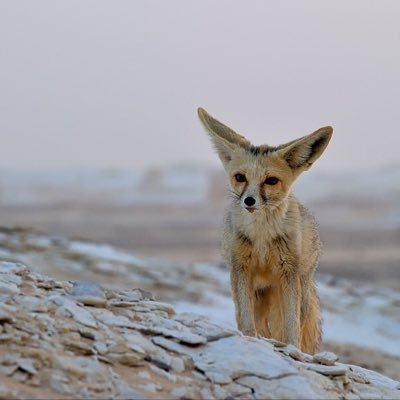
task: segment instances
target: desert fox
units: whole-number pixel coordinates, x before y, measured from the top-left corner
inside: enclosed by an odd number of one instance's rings
[[[224,256],[231,270],[231,287],[238,327],[245,335],[254,336],[260,335],[295,345],[303,351],[311,354],[317,351],[321,339],[319,303],[314,278],[319,256],[320,240],[314,217],[295,198],[291,192],[291,186],[301,172],[308,170],[324,151],[330,140],[333,131],[332,127],[324,127],[309,135],[276,147],[266,145],[254,146],[245,138],[212,117],[200,107],[198,113],[210,136],[229,178],[232,201],[225,217],[223,245]]]

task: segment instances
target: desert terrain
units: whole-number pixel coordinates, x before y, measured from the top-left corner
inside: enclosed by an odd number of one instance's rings
[[[223,267],[220,255],[221,230],[224,210],[229,202],[224,173],[197,167],[172,167],[162,171],[156,170],[135,174],[113,172],[72,176],[44,175],[15,176],[11,174],[0,177],[0,225],[7,228],[16,227],[31,228],[53,237],[66,237],[110,244],[138,256],[160,261],[190,266],[194,263],[211,263]],[[301,201],[313,211],[319,223],[323,244],[323,251],[319,267],[320,277],[330,277],[331,282],[346,280],[352,288],[367,285],[380,290],[400,291],[400,168],[393,168],[366,174],[340,174],[303,176],[294,191]],[[389,354],[378,347],[367,349],[363,346],[343,340],[336,342],[329,338],[323,345],[339,354],[343,362],[355,363],[383,372],[396,379],[400,379],[400,354]],[[81,271],[56,270],[46,272],[64,279],[79,279]],[[112,280],[118,286],[123,280],[113,275]],[[180,301],[179,291],[173,293],[176,297],[174,304]],[[174,300],[164,294],[162,299]]]

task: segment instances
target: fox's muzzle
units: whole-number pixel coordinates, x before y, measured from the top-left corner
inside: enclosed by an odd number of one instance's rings
[[[256,199],[254,197],[250,196],[247,197],[243,200],[246,210],[249,211],[251,213],[255,211],[256,209],[257,208],[253,206],[256,204]]]

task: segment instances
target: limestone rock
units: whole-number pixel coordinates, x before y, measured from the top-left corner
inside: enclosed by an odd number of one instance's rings
[[[233,336],[209,343],[206,349],[202,349],[192,356],[196,368],[204,372],[206,376],[210,376],[226,383],[246,375],[253,375],[270,379],[278,376],[297,373],[295,366],[275,352],[270,350],[262,341],[247,337]]]

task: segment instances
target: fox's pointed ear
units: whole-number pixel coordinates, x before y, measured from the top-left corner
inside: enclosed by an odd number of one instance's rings
[[[311,134],[301,138],[279,146],[277,150],[280,156],[285,159],[289,166],[294,170],[303,171],[309,169],[314,162],[319,158],[327,146],[331,138],[333,132],[333,128],[329,126],[319,129]]]
[[[249,143],[245,138],[237,133],[227,126],[215,119],[202,108],[198,108],[198,115],[201,121],[207,130],[210,136],[219,156],[221,160],[224,164],[231,160],[231,154],[233,150],[236,146],[241,146]]]

